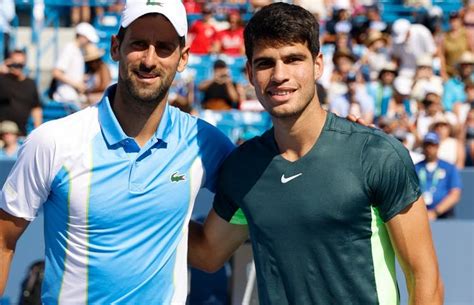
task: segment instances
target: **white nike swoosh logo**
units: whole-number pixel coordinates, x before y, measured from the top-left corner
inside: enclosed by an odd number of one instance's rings
[[[285,184],[290,181],[302,175],[302,173],[300,173],[295,175],[294,175],[287,178],[284,175],[284,173],[281,177],[281,183]]]

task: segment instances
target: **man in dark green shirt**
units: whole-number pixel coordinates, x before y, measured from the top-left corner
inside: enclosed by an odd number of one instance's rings
[[[192,265],[210,271],[220,266],[250,234],[256,265],[260,304],[315,304],[394,305],[399,303],[398,289],[395,273],[395,252],[405,273],[411,305],[441,305],[443,290],[432,242],[425,205],[422,199],[414,167],[408,153],[399,142],[380,131],[349,122],[323,110],[318,101],[315,83],[323,71],[322,56],[319,51],[318,24],[310,13],[297,6],[281,3],[265,7],[254,15],[244,31],[249,77],[264,108],[271,114],[274,126],[260,137],[252,139],[235,150],[225,162],[221,170],[213,207],[203,227],[192,222],[190,230],[189,260]]]

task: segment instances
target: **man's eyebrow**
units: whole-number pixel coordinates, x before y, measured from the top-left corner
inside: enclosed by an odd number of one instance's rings
[[[292,52],[282,56],[282,60],[286,60],[290,58],[295,58],[306,59],[308,56],[302,52]],[[263,61],[272,61],[276,60],[272,57],[266,56],[263,56],[255,58],[252,61],[252,63],[257,63]]]

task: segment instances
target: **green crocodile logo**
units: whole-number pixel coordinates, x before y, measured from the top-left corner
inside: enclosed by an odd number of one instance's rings
[[[146,5],[158,6],[162,6],[163,5],[160,1],[152,0],[147,0]]]
[[[184,174],[182,174],[182,175],[177,172],[176,172],[171,175],[171,182],[178,182],[185,181],[186,179]]]

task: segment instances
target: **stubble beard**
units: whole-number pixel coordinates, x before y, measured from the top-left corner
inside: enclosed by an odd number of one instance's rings
[[[316,93],[315,90],[312,94],[308,94],[308,96],[300,98],[306,101],[303,105],[297,105],[299,106],[293,109],[282,111],[281,112],[275,109],[276,108],[272,108],[268,111],[272,117],[279,119],[287,119],[296,118],[300,116],[308,107],[311,103]]]
[[[171,86],[173,79],[175,75],[167,75],[161,71],[159,74],[161,79],[161,83],[154,87],[146,88],[141,87],[131,74],[133,72],[129,72],[126,78],[119,77],[121,81],[124,85],[124,92],[123,92],[126,97],[125,102],[129,100],[135,105],[141,108],[154,108],[160,104],[165,98]]]

